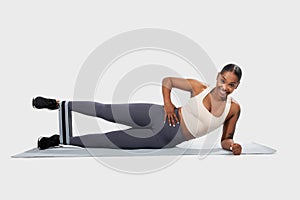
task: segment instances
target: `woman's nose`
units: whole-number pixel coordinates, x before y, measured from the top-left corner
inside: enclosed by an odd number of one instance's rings
[[[227,92],[228,92],[228,86],[225,84],[223,84],[222,87],[223,90]]]

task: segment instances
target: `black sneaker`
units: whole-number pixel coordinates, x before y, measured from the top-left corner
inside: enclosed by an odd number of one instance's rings
[[[60,142],[60,136],[58,135],[53,135],[50,137],[42,137],[38,139],[38,149],[42,150],[46,149],[50,147],[59,146]]]
[[[37,97],[32,100],[32,106],[37,109],[41,109],[46,108],[51,110],[55,110],[59,108],[59,105],[55,99],[49,99],[42,97]]]

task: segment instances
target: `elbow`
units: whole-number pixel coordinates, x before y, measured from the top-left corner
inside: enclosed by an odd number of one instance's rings
[[[169,88],[171,85],[172,87],[172,82],[171,77],[165,77],[164,79],[163,77],[162,84],[162,85]]]
[[[171,80],[171,78],[170,77],[166,77],[162,79],[163,84],[164,83],[172,81]]]

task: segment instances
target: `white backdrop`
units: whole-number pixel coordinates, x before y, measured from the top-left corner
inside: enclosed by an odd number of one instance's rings
[[[84,199],[95,198],[168,199],[177,198],[218,198],[231,199],[240,198],[244,199],[298,197],[299,168],[297,115],[300,111],[296,95],[299,87],[297,69],[299,65],[299,14],[297,1],[173,1],[110,1],[105,2],[97,1],[0,1],[0,30],[1,102],[1,199],[7,198],[12,199],[22,198],[39,199],[46,194],[44,199],[63,198]],[[244,73],[241,84],[234,96],[242,105],[242,113],[237,127],[235,139],[242,142],[255,141],[273,147],[279,151],[274,155],[266,156],[210,156],[202,160],[189,156],[184,157],[169,167],[157,172],[143,175],[134,175],[117,172],[102,165],[92,158],[58,159],[12,159],[11,156],[33,147],[39,135],[50,135],[58,131],[56,112],[38,111],[31,109],[31,98],[38,95],[68,99],[72,99],[75,81],[81,66],[90,53],[103,42],[118,34],[140,28],[158,28],[172,30],[187,36],[199,44],[208,54],[219,70],[225,63],[234,62],[241,66]]]

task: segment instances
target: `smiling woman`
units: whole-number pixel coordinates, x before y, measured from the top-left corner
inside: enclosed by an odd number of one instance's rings
[[[171,77],[164,79],[165,84],[165,88],[163,88],[164,100],[166,115],[170,124],[178,121],[173,111],[175,107],[171,102],[169,93],[172,87],[192,92],[191,93],[192,98],[187,103],[187,104],[178,109],[181,123],[182,134],[183,133],[187,139],[191,139],[200,137],[223,125],[223,133],[221,143],[222,147],[227,150],[232,150],[235,155],[241,154],[242,148],[239,144],[233,142],[233,137],[237,121],[240,114],[240,107],[238,103],[229,96],[239,85],[242,74],[241,68],[234,64],[228,64],[217,74],[217,83],[215,87],[211,88],[207,85],[199,81],[192,79],[184,79]]]
[[[123,124],[133,128],[105,133],[89,134],[70,138],[70,144],[83,147],[110,148],[132,149],[145,148],[170,148],[188,140],[200,137],[223,125],[223,132],[221,144],[224,149],[232,151],[234,155],[240,155],[243,147],[233,141],[233,137],[237,121],[240,114],[240,105],[229,96],[239,85],[242,73],[240,68],[236,65],[228,64],[218,73],[216,86],[212,88],[206,84],[194,79],[188,79],[173,77],[167,77],[162,80],[162,92],[164,101],[164,105],[140,103],[120,104],[105,104],[97,102],[87,101],[70,101],[68,104],[69,110],[93,117],[99,117],[108,121]],[[181,107],[176,108],[172,102],[170,96],[172,88],[176,88],[187,91],[191,93],[191,97],[187,103]],[[63,101],[38,97],[32,102],[34,108],[41,109],[46,108],[52,110],[58,109]],[[59,145],[61,141],[58,135],[54,135],[50,137],[43,137],[38,140],[38,148],[43,149]]]

